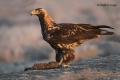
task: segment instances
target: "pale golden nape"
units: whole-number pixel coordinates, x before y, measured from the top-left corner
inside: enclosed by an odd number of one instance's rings
[[[40,8],[36,8],[38,9],[35,9],[31,11],[31,15],[43,16],[40,18],[40,20],[44,20],[45,24],[48,29],[52,27],[53,27],[54,21],[51,17],[50,15],[49,17],[47,10]],[[42,19],[42,18],[43,18],[44,19]]]

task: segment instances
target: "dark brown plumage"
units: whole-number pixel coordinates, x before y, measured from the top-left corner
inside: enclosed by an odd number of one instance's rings
[[[96,38],[101,35],[111,35],[114,33],[106,30],[103,30],[103,28],[106,28],[113,29],[112,27],[103,25],[95,26],[88,24],[79,24],[65,23],[61,23],[59,24],[55,23],[53,19],[48,15],[47,11],[41,8],[39,8],[34,10],[30,13],[33,15],[37,15],[40,21],[41,27],[43,38],[46,41],[51,45],[51,47],[55,49],[56,53],[56,60],[60,65],[64,65],[69,64],[70,61],[74,60],[75,56],[74,55],[74,48],[78,46],[83,43],[83,42],[88,40],[91,39]]]

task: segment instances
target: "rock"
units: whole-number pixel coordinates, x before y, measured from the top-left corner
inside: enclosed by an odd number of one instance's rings
[[[51,62],[47,63],[38,63],[33,65],[32,67],[27,68],[26,67],[24,71],[33,70],[40,70],[49,69],[53,69],[60,68],[60,65],[56,62]]]

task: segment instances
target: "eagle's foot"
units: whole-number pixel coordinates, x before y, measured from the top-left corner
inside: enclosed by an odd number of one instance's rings
[[[59,63],[59,65],[62,65],[63,61],[63,58],[62,58]]]
[[[62,64],[61,67],[63,68],[67,68],[71,65],[66,64]]]
[[[62,68],[68,68],[70,66],[69,63],[64,64],[66,63],[64,63],[64,58],[62,58],[59,63],[59,66]]]

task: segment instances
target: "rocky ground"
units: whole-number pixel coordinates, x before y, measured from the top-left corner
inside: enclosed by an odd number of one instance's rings
[[[120,56],[118,55],[108,55],[110,56],[100,57],[101,56],[97,57],[91,58],[78,61],[73,64],[68,68],[64,69],[63,68],[59,69],[42,70],[35,70],[25,71],[25,72],[23,71],[15,73],[0,74],[0,80],[120,80]]]

